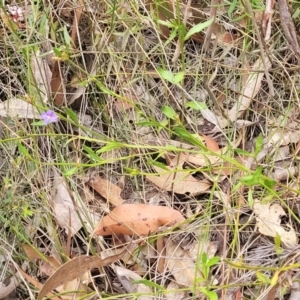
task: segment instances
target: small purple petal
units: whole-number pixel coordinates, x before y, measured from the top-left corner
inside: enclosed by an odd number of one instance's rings
[[[58,117],[55,113],[55,112],[50,110],[46,112],[44,112],[41,114],[41,118],[44,122],[45,125],[47,125],[51,123],[58,122],[59,118]]]

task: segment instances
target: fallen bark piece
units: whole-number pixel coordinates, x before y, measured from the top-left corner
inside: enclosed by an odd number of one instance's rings
[[[171,208],[160,206],[155,206],[143,204],[123,204],[114,208],[109,215],[105,216],[96,227],[93,234],[103,236],[116,234],[133,235],[147,235],[156,231],[157,231],[160,226],[173,226],[186,220],[180,212]]]

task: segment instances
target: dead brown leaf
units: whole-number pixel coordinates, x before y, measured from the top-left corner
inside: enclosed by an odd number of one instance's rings
[[[79,2],[75,9],[74,10],[74,17],[72,26],[71,39],[73,43],[74,47],[76,45],[78,34],[79,28],[79,24],[81,20],[83,10],[84,6],[84,2],[83,0],[79,0]]]
[[[81,277],[85,273],[95,268],[106,266],[122,258],[126,250],[121,253],[111,257],[104,259],[102,259],[96,256],[91,257],[85,256],[80,256],[73,259],[61,266],[46,282],[43,286],[38,296],[37,300],[41,300],[45,296],[51,291],[55,289],[59,286],[64,285],[69,282]]]
[[[259,72],[263,70],[266,72],[271,68],[271,62],[267,57],[265,60],[266,65],[264,67],[264,61],[262,57],[259,57],[253,65],[247,79],[247,81],[242,92],[242,94],[239,98],[236,104],[230,110],[228,115],[229,119],[233,122],[237,120],[249,107],[251,103],[253,98],[256,96],[260,89],[262,84],[262,80],[265,74],[265,72]],[[261,54],[266,56],[266,53]]]
[[[23,249],[30,261],[34,260],[35,259],[40,259],[51,266],[51,268],[56,269],[58,269],[61,265],[61,264],[55,257],[51,256],[46,256],[41,253],[34,248],[29,245],[25,244],[23,244]]]
[[[50,84],[52,75],[52,73],[46,60],[42,57],[40,57],[40,52],[38,51],[32,55],[30,62],[30,64],[32,72],[32,77],[31,82],[32,86],[36,88],[36,92],[41,98],[44,103],[48,102],[48,99],[50,94],[51,88]]]
[[[144,279],[141,276],[130,270],[119,266],[115,266],[115,270],[118,277],[124,288],[126,289],[127,293],[135,293],[150,294],[148,295],[144,295],[138,296],[137,300],[150,300],[154,298],[151,296],[152,292],[150,287],[144,284],[133,284],[132,281],[140,280]]]
[[[219,147],[218,143],[212,138],[203,134],[202,135],[202,136],[205,141],[206,147],[213,152],[218,152],[220,150]]]
[[[168,300],[184,300],[189,298],[189,295],[187,291],[182,291],[180,287],[176,282],[172,281],[168,284],[165,295],[165,299]]]
[[[73,200],[71,196],[67,187],[67,184],[62,176],[59,176],[59,174],[55,173],[52,190],[53,210],[54,216],[57,222],[66,232],[71,234],[71,236],[75,235],[82,226],[81,220],[78,215],[74,205]]]
[[[194,261],[188,252],[183,250],[179,245],[175,243],[170,239],[166,243],[166,266],[174,277],[176,281],[176,283],[182,286],[194,286],[196,278],[202,278],[201,273],[196,271],[196,265]]]
[[[173,226],[184,221],[185,219],[179,211],[167,207],[141,204],[122,204],[113,209],[110,214],[104,217],[96,227],[93,234],[103,236],[116,234],[133,235],[147,235],[157,231],[162,226]]]
[[[124,199],[122,199],[120,195],[122,191],[122,189],[116,185],[98,176],[94,175],[95,176],[91,176],[87,184],[100,194],[102,196],[108,200],[109,202],[115,206],[121,205],[124,201]]]
[[[9,283],[7,284],[5,284],[0,281],[0,299],[6,299],[5,297],[9,296],[17,287],[19,284],[19,283],[18,279],[14,276],[9,279]]]
[[[188,193],[189,195],[194,196],[198,195],[206,191],[211,187],[211,183],[206,179],[202,180],[197,179],[181,168],[169,167],[169,173],[164,169],[160,168],[156,166],[152,166],[159,175],[147,175],[145,178],[160,188],[167,191],[173,191],[179,194],[184,194]]]
[[[37,280],[26,273],[20,268],[18,266],[18,271],[27,281],[40,290],[42,289],[43,285],[38,281]],[[50,292],[49,291],[46,295],[52,299],[55,300],[61,300],[61,298],[60,297],[56,297]]]
[[[18,118],[37,119],[41,119],[40,114],[36,107],[32,104],[22,99],[16,98],[11,98],[9,99],[4,101],[0,103],[0,116],[8,116],[12,118]]]
[[[53,65],[52,76],[50,84],[51,88],[51,91],[54,97],[54,101],[55,105],[59,107],[63,105],[65,101],[65,97],[63,85],[63,80],[61,76],[60,67],[60,65],[58,61],[56,60]]]
[[[281,218],[286,215],[286,214],[282,207],[278,203],[273,204],[267,203],[263,204],[256,200],[254,204],[253,209],[256,215],[256,220],[259,232],[265,235],[273,237],[279,235],[281,239],[282,243],[284,243],[287,247],[291,247],[297,245],[298,241],[295,230],[289,225],[284,225],[290,228],[287,231],[281,224]]]

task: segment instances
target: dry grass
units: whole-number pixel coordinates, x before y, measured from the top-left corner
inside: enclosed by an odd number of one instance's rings
[[[165,228],[157,234],[136,239],[133,244],[137,246],[130,259],[122,260],[93,273],[95,277],[82,299],[168,299],[206,299],[288,299],[293,297],[293,286],[299,282],[299,267],[298,242],[287,246],[282,236],[271,237],[261,233],[253,206],[254,200],[280,205],[286,214],[277,216],[286,232],[299,231],[299,207],[298,156],[300,139],[299,128],[299,69],[296,57],[291,50],[281,26],[278,8],[274,8],[269,39],[264,41],[264,7],[254,2],[218,5],[216,10],[210,8],[210,3],[175,3],[166,10],[169,2],[149,1],[147,6],[143,1],[63,1],[25,2],[17,4],[24,9],[24,21],[17,23],[11,20],[7,6],[2,6],[0,61],[0,99],[3,104],[16,97],[31,102],[40,112],[51,109],[60,116],[60,122],[46,126],[32,126],[33,119],[0,115],[0,238],[1,270],[0,281],[7,285],[11,276],[18,276],[19,282],[10,299],[37,299],[38,289],[26,280],[18,268],[43,283],[46,278],[37,259],[30,263],[23,250],[23,244],[31,245],[45,255],[56,257],[62,264],[72,255],[96,255],[130,242],[131,237],[90,238],[88,226],[95,226],[91,219],[72,237],[58,225],[58,216],[53,209],[53,177],[62,173],[68,185],[67,189],[82,215],[92,211],[104,217],[112,207],[105,199],[85,185],[86,177],[96,173],[123,189],[121,195],[127,202],[158,204],[180,210],[187,220],[186,224],[172,231]],[[183,170],[199,180],[207,179],[211,187],[208,191],[180,194],[158,188],[145,178],[147,174],[155,172],[154,166],[180,161],[185,153],[218,157],[231,166],[207,164],[203,166],[185,159]],[[128,288],[116,274],[116,265],[127,269],[136,268],[152,291],[141,297],[138,291]],[[186,268],[186,277],[194,276],[194,284],[185,284],[178,279],[168,262],[161,271],[158,256],[176,257],[176,253],[182,257],[181,268]],[[209,19],[214,13],[217,21],[211,36],[200,32],[185,41],[182,27],[188,29]],[[51,92],[50,77],[41,72],[49,67],[53,73],[57,60],[60,66],[58,80],[63,82],[63,89],[56,90],[64,96],[63,105],[58,105],[58,97]],[[191,134],[206,135],[227,151],[218,154]],[[205,279],[205,252],[211,257],[221,256],[221,261],[212,262]],[[158,237],[164,237],[165,253],[156,253]],[[167,77],[184,71],[184,79],[175,83]],[[250,102],[242,113],[236,106],[241,99]],[[206,104],[204,111],[191,108],[192,102]],[[248,96],[245,90],[250,84],[250,74],[256,76]],[[290,3],[296,16],[299,9],[296,3]],[[262,63],[251,73],[251,68],[261,59]],[[185,262],[187,254],[193,262]]]

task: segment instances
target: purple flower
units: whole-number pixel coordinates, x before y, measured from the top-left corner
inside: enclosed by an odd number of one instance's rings
[[[50,110],[46,112],[44,112],[41,114],[41,118],[44,122],[45,125],[47,125],[51,123],[58,122],[59,118],[58,117],[55,113],[55,112]]]

